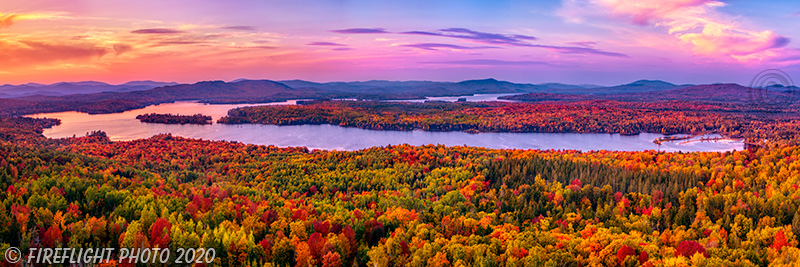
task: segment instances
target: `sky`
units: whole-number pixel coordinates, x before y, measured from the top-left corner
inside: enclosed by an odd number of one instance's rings
[[[155,0],[26,0],[0,2],[0,84],[47,83],[90,80],[119,83],[135,80],[171,81],[185,83],[210,80],[228,81],[240,78],[281,80],[298,79],[318,81],[411,80],[453,81],[488,78],[527,83],[560,82],[564,83],[611,85],[642,79],[658,79],[676,83],[748,83],[762,70],[778,69],[800,80],[800,0],[528,0],[494,0],[490,1],[454,0],[270,0]]]

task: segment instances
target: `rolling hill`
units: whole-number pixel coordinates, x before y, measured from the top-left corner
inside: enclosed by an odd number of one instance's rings
[[[125,92],[149,90],[158,87],[178,84],[170,82],[171,83],[148,81],[133,81],[117,85],[113,85],[101,82],[89,81],[81,82],[63,82],[46,85],[44,84],[30,83],[19,85],[0,85],[0,98],[12,98],[30,96],[61,96],[77,94],[88,94],[106,92]]]
[[[699,85],[657,92],[643,92],[619,94],[606,96],[605,99],[633,102],[672,101],[689,101],[710,102],[739,103],[741,104],[748,103],[758,95],[764,98],[778,101],[782,98],[790,99],[794,96],[788,93],[762,89],[755,89],[735,84],[709,84],[705,85]]]
[[[108,92],[88,94],[79,94],[63,96],[30,96],[4,100],[5,104],[0,110],[0,115],[20,115],[45,112],[76,111],[85,112],[92,114],[120,112],[143,107],[148,105],[169,102],[195,100],[207,103],[253,103],[283,101],[291,99],[316,98],[322,96],[321,92],[310,89],[295,89],[280,83],[266,80],[252,81],[248,80],[232,83],[218,81],[200,82],[193,84],[169,85],[148,90],[129,92]]]
[[[585,94],[581,95],[567,94],[534,93],[501,97],[501,99],[527,102],[560,101],[605,100],[633,103],[648,103],[674,101],[723,104],[728,105],[759,105],[765,108],[775,108],[779,105],[795,105],[793,100],[797,99],[798,95],[788,90],[755,89],[735,84],[706,84],[708,85],[675,86],[677,88],[658,91],[648,91],[644,89],[639,91],[613,94]]]
[[[294,99],[323,99],[352,98],[369,100],[420,99],[426,97],[500,93],[522,93],[518,95],[502,97],[503,99],[527,102],[557,101],[608,100],[631,102],[682,101],[696,101],[730,103],[745,103],[750,99],[749,88],[734,84],[688,85],[678,85],[656,80],[641,80],[627,84],[609,87],[599,87],[557,84],[520,84],[490,79],[455,82],[407,81],[379,81],[318,83],[299,80],[277,82],[268,80],[250,80],[242,79],[231,82],[209,81],[187,84],[168,85],[144,90],[136,89],[155,86],[163,83],[147,81],[131,82],[115,86],[115,91],[62,95],[32,95],[3,99],[0,103],[0,115],[20,115],[46,112],[77,111],[91,113],[114,113],[139,108],[154,104],[178,101],[197,101],[207,103],[258,103],[284,101]],[[49,85],[28,84],[4,88],[34,88],[40,92],[57,87],[66,89],[58,94],[97,90],[111,86],[100,82],[80,82],[76,83],[61,83]],[[795,96],[776,90],[766,90],[765,95],[769,98]]]
[[[486,79],[468,80],[458,82],[407,81],[388,81],[378,80],[359,82],[335,82],[319,83],[300,80],[289,80],[280,82],[297,89],[306,88],[314,88],[334,94],[341,94],[355,96],[365,99],[421,99],[428,97],[459,96],[477,94],[520,93],[536,92],[541,93],[563,93],[586,92],[592,89],[602,87],[595,85],[575,85],[556,83],[528,84],[524,83],[513,83],[490,78]]]

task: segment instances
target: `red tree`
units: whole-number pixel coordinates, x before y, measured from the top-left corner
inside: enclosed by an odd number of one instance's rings
[[[784,230],[779,230],[776,234],[773,243],[771,247],[776,250],[781,250],[781,248],[788,245],[788,242],[783,231]]]
[[[167,248],[171,240],[170,234],[171,224],[168,220],[163,218],[160,218],[155,221],[151,227],[150,236],[150,245],[154,247]]]
[[[678,255],[681,255],[688,258],[692,257],[696,253],[701,253],[705,257],[709,257],[709,256],[705,249],[702,245],[695,241],[688,240],[684,240],[679,243],[677,250]]]
[[[340,255],[336,252],[329,252],[323,257],[322,262],[322,266],[325,267],[335,267],[342,266]]]
[[[325,220],[326,221],[315,221],[312,223],[314,228],[315,232],[319,232],[321,235],[325,236],[329,233],[331,229],[331,225],[329,221]]]
[[[323,255],[322,254],[323,249],[326,242],[325,238],[318,232],[314,232],[309,238],[307,242],[312,255],[315,257],[313,258],[321,259]]]
[[[56,247],[57,244],[62,243],[63,239],[63,232],[58,226],[54,224],[45,231],[42,240],[42,246],[46,248],[51,248]]]
[[[639,261],[641,265],[649,260],[649,256],[647,252],[646,251],[642,251],[639,256]]]
[[[624,245],[618,250],[618,251],[616,256],[620,265],[622,264],[626,257],[630,256],[634,256],[636,255],[636,251],[632,248],[628,246]]]

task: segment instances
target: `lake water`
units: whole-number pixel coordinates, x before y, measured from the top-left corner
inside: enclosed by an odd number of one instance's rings
[[[506,102],[515,102],[517,101],[510,100],[498,99],[499,97],[506,96],[518,95],[522,93],[505,93],[503,94],[477,94],[466,96],[459,96],[437,97],[427,97],[424,99],[400,100],[387,100],[387,102],[404,102],[423,103],[426,101],[435,101],[456,102],[458,99],[463,98],[467,101],[470,102],[495,101]]]
[[[237,125],[215,124],[209,125],[189,125],[143,123],[134,118],[139,114],[150,113],[168,113],[186,115],[200,113],[212,116],[214,121],[223,116],[232,108],[257,105],[288,105],[295,104],[295,100],[278,103],[221,105],[213,105],[190,102],[182,102],[154,105],[139,109],[120,113],[91,115],[77,112],[65,112],[29,115],[32,117],[60,118],[63,124],[44,130],[44,135],[51,138],[59,138],[85,135],[89,132],[97,130],[105,131],[112,140],[119,141],[147,138],[157,134],[168,133],[179,136],[209,140],[221,140],[263,145],[274,145],[284,147],[295,147],[304,146],[310,149],[341,150],[356,150],[370,147],[400,144],[422,145],[431,144],[441,144],[451,146],[467,145],[494,148],[535,149],[608,150],[640,151],[645,150],[678,151],[715,151],[742,150],[745,144],[740,140],[726,140],[706,142],[689,142],[683,145],[676,142],[669,142],[659,146],[651,142],[656,138],[664,136],[660,134],[645,133],[633,136],[624,136],[616,134],[538,133],[489,133],[471,134],[460,132],[390,131],[378,131],[327,125],[280,126],[251,124]],[[481,96],[470,101],[482,101],[488,97]]]

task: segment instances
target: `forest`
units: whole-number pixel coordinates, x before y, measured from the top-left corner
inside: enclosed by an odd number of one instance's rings
[[[140,114],[135,117],[142,122],[149,123],[176,124],[198,124],[200,125],[211,124],[212,117],[203,114],[185,115],[165,114],[150,113],[146,114]]]
[[[50,139],[41,136],[42,129],[59,123],[53,120],[3,118],[0,122],[0,225],[0,249],[19,247],[24,253],[36,247],[214,248],[218,253],[214,262],[196,266],[794,266],[799,258],[798,237],[800,233],[800,148],[787,141],[776,141],[770,146],[741,151],[692,153],[530,150],[500,150],[471,147],[420,146],[396,145],[353,151],[325,151],[189,139],[165,134],[135,141],[111,142],[103,131],[76,138]],[[111,261],[106,266],[132,266],[129,262]],[[481,104],[452,109],[461,113]],[[499,111],[509,106],[486,105]]]

